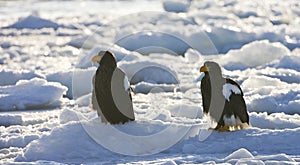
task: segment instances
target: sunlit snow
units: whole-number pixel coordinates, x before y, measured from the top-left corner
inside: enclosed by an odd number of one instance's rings
[[[208,0],[118,1],[41,1],[0,1],[0,164],[81,164],[202,164],[221,164],[225,163],[236,164],[299,164],[300,160],[300,30],[300,8],[298,0],[282,1],[277,0],[269,1]],[[115,54],[118,67],[125,72],[134,91],[132,98],[136,120],[123,125],[111,125],[100,123],[97,112],[92,110],[91,105],[92,79],[98,66],[91,63],[91,58],[101,50],[109,50]],[[242,89],[249,114],[251,127],[233,132],[218,132],[210,130],[217,124],[203,113],[200,83],[203,76],[198,70],[208,60],[219,62],[223,75],[239,83]],[[240,93],[239,89],[227,86],[233,93]],[[232,94],[228,90],[225,94],[227,99]]]

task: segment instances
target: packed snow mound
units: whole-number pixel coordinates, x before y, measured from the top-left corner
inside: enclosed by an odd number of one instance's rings
[[[163,2],[163,6],[166,11],[171,12],[179,13],[182,12],[187,12],[189,8],[190,4],[190,0],[164,0]]]
[[[22,80],[27,80],[31,79],[35,77],[40,78],[45,78],[45,76],[41,74],[39,74],[33,71],[21,70],[5,70],[5,69],[0,71],[0,78],[1,76],[0,86],[13,85],[15,85],[17,81]]]
[[[79,106],[90,106],[91,105],[91,101],[92,93],[89,93],[89,94],[78,97],[75,101],[75,103]]]
[[[22,120],[22,116],[20,115],[10,115],[4,114],[2,115],[1,113],[0,118],[0,126],[5,126],[5,127],[13,125],[22,125],[23,121]]]
[[[212,42],[217,49],[219,53],[226,53],[232,49],[238,49],[242,47],[242,46],[255,40],[256,39],[253,33],[242,31],[237,30],[224,27],[211,27],[207,28],[204,28],[205,31],[208,36],[209,36],[210,42]],[[203,40],[201,43],[202,44]]]
[[[266,67],[268,68],[261,69],[258,71],[254,71],[259,73],[256,74],[267,76],[272,78],[276,78],[283,82],[290,83],[300,83],[300,72],[293,70],[297,68],[291,69],[278,68],[274,68]]]
[[[278,79],[264,76],[251,76],[243,82],[242,87],[245,91],[245,95],[249,111],[274,113],[277,112],[284,112],[288,114],[299,114],[300,99],[299,96],[300,92],[300,88],[298,84],[290,84],[283,82]]]
[[[182,55],[189,47],[196,49],[200,52],[204,54],[216,54],[217,50],[209,37],[206,33],[206,29],[202,28],[195,24],[195,22],[183,17],[179,17],[178,15],[173,13],[149,12],[143,12],[145,13],[132,14],[127,18],[122,17],[118,20],[116,20],[104,27],[102,27],[95,33],[100,34],[99,39],[107,38],[112,38],[115,40],[109,41],[119,45],[129,50],[134,50],[143,54],[155,53],[160,52],[165,52],[178,55]],[[224,42],[226,44],[230,47],[230,43]],[[112,33],[106,33],[109,29]],[[132,25],[137,23],[139,26]],[[100,43],[101,39],[97,42]],[[118,27],[122,27],[121,29]],[[143,42],[139,41],[143,40]]]
[[[0,110],[3,111],[17,110],[34,109],[41,108],[49,106],[56,104],[61,100],[62,96],[67,90],[67,88],[59,83],[49,82],[43,79],[38,78],[34,78],[29,80],[21,80],[17,82],[15,86],[4,86],[0,87]]]
[[[241,148],[229,155],[221,161],[219,163],[223,162],[223,161],[230,164],[248,164],[253,165],[262,164],[269,164],[267,163],[274,164],[280,164],[283,162],[287,163],[288,164],[293,164],[297,162],[292,158],[287,155],[283,154],[267,156],[253,156],[247,149],[243,148]]]
[[[82,162],[82,160],[87,160],[94,159],[100,161],[109,160],[113,157],[119,157],[119,155],[113,152],[127,153],[129,155],[136,153],[136,155],[142,154],[146,151],[153,151],[161,149],[164,150],[176,143],[172,143],[174,139],[170,140],[168,134],[172,133],[176,137],[178,134],[181,138],[189,130],[189,126],[181,125],[171,125],[156,121],[145,121],[133,122],[121,125],[113,125],[115,126],[100,123],[99,118],[95,118],[89,121],[84,120],[78,121],[72,121],[66,123],[63,119],[63,124],[59,127],[55,128],[49,135],[44,135],[39,139],[31,143],[27,146],[23,155],[19,155],[16,159],[18,161],[34,161],[42,159],[51,161]],[[72,120],[76,118],[76,112],[69,110],[64,110],[61,115],[68,114],[73,114]],[[157,145],[170,145],[165,148],[161,148]],[[107,138],[107,136],[111,136],[114,138]],[[145,141],[148,142],[146,146]],[[177,140],[174,136],[173,138]]]
[[[300,54],[298,55],[286,56],[282,57],[279,61],[272,65],[271,66],[278,68],[292,69],[297,71],[300,72]]]
[[[13,148],[15,147],[22,148],[29,144],[30,142],[39,138],[39,135],[35,134],[28,134],[21,136],[17,137],[13,135],[13,133],[6,135],[6,138],[2,133],[2,136],[0,138],[0,148]],[[18,131],[16,128],[14,131]]]
[[[261,40],[263,41],[255,41],[245,45],[239,50],[230,50],[227,54],[222,57],[221,56],[220,62],[224,64],[233,63],[239,63],[244,65],[248,67],[255,67],[263,65],[267,63],[269,63],[284,56],[291,54],[288,48],[287,48],[283,45],[280,43],[270,43],[270,42],[266,40]]]
[[[74,121],[80,121],[78,120],[83,119],[83,116],[79,113],[77,113],[77,112],[70,109],[66,109],[62,110],[62,111],[59,117],[60,123],[60,124],[64,124]]]
[[[176,85],[172,84],[156,84],[155,82],[155,84],[142,81],[142,82],[137,83],[134,87],[134,93],[142,93],[146,94],[152,91],[153,92],[173,92],[176,87]]]
[[[184,56],[187,60],[187,61],[192,63],[196,63],[200,61],[204,61],[204,60],[202,56],[204,56],[199,52],[197,50],[193,49],[189,48],[191,49],[189,49],[185,52]]]
[[[85,54],[81,57],[80,57],[78,62],[76,66],[78,68],[88,68],[94,65],[97,66],[99,65],[97,63],[93,64],[92,64],[91,60],[93,56],[97,55],[100,51],[109,51],[113,53],[115,55],[116,59],[117,62],[124,61],[130,61],[135,60],[139,58],[141,58],[139,53],[129,51],[115,44],[110,45],[106,43],[100,43],[99,46],[95,47],[90,51]]]
[[[95,142],[85,131],[80,122],[73,122],[75,123],[70,123],[66,125],[63,125],[53,130],[50,135],[44,135],[39,139],[29,144],[26,148],[24,155],[20,155],[15,159],[18,161],[33,161],[40,160],[61,161],[65,160],[65,163],[72,161],[82,162],[84,160],[95,159],[99,159],[99,154],[101,158],[110,157],[115,156],[111,152],[106,150]]]
[[[298,19],[298,11],[293,9],[293,12],[286,12],[290,11],[288,5],[282,5],[278,6],[277,2],[275,3],[272,2],[262,3],[258,1],[253,1],[252,3],[232,1],[217,3],[213,0],[212,2],[204,0],[205,1],[192,1],[192,4],[190,8],[189,13],[195,20],[199,25],[206,24],[219,27],[223,27],[232,29],[236,29],[236,33],[239,34],[246,32],[251,32],[252,34],[250,42],[256,40],[268,39],[273,42],[280,42],[286,46],[291,50],[299,46],[299,37],[293,37],[299,35],[295,27],[299,23]],[[297,3],[293,1],[292,3]],[[287,26],[283,24],[288,24]]]
[[[252,126],[255,127],[267,129],[291,129],[300,127],[300,118],[299,114],[289,115],[282,113],[273,113],[269,115],[265,112],[261,113],[256,113],[254,112],[249,114],[251,123]]]
[[[159,121],[160,120],[139,120],[125,124],[121,125],[122,124],[113,126],[100,123],[99,119],[95,119],[88,123],[83,125],[85,129],[92,138],[99,144],[113,152],[118,153],[123,155],[134,156],[150,155],[161,152],[173,146],[174,145],[187,134],[190,128],[190,125],[186,125]],[[107,136],[112,136],[115,138],[107,138]],[[157,116],[161,119],[161,116]],[[171,135],[172,139],[169,138]]]
[[[67,93],[66,91],[66,96],[69,98],[73,98],[72,89],[72,85],[73,71],[61,71],[59,72],[51,73],[47,75],[46,76],[47,81],[52,82],[56,82],[60,83],[68,88]]]
[[[9,26],[8,27],[8,28],[25,29],[37,29],[48,28],[52,28],[56,29],[60,26],[58,24],[53,22],[49,20],[44,19],[37,16],[31,15],[28,16],[24,18],[21,18],[20,20],[13,24]]]
[[[279,80],[279,79],[267,77],[268,76],[251,76],[243,82],[242,86],[247,89],[252,88],[250,89],[258,88],[256,89],[264,87],[266,90],[266,87],[273,87],[287,85],[287,83],[285,83]]]
[[[184,41],[184,40],[175,35],[171,33],[156,32],[150,31],[143,31],[141,32],[132,34],[123,38],[120,40],[118,40],[116,44],[127,49],[127,50],[134,51],[138,52],[142,54],[159,53],[167,53],[177,55],[183,55],[186,50],[191,47]],[[139,42],[142,41],[144,42]]]
[[[78,68],[73,71],[72,84],[72,88],[69,88],[69,90],[72,90],[72,97],[75,99],[88,94],[92,92],[93,86],[92,81],[97,69],[98,68],[92,67],[85,69],[80,69]]]
[[[131,84],[137,84],[138,82],[142,82],[142,81],[154,84],[177,84],[179,83],[178,78],[176,72],[175,72],[168,67],[162,65],[155,62],[141,61],[137,62],[133,62],[129,63],[125,62],[124,63],[120,63],[119,67],[123,70],[124,70]]]
[[[67,44],[76,48],[80,48],[89,49],[94,47],[92,46],[94,46],[96,42],[97,44],[97,39],[94,37],[90,35],[85,35],[81,36],[77,36],[72,38]]]
[[[247,149],[243,148],[240,149],[234,152],[225,158],[225,160],[230,160],[235,159],[239,160],[238,159],[248,158],[252,158],[254,157]]]
[[[110,140],[105,140],[109,134],[115,135],[113,130],[118,131],[122,134],[128,134],[133,143],[142,150],[140,146],[149,147],[144,145],[145,143],[139,144],[134,138],[144,138],[148,134],[149,140],[157,144],[170,140],[169,136],[157,136],[160,138],[153,139],[154,133],[159,133],[166,128],[170,127],[169,122],[156,121],[152,120],[131,122],[123,125],[117,125],[113,126],[101,123],[94,113],[91,121],[82,120],[80,112],[69,109],[64,109],[60,115],[60,121],[61,125],[42,137],[35,136],[31,139],[37,139],[25,147],[24,154],[19,154],[15,161],[29,161],[44,160],[62,162],[73,162],[82,163],[83,160],[108,161],[115,159],[119,159],[120,155],[116,154],[110,150],[104,148],[103,146],[119,148],[120,150],[124,150],[133,153],[137,150],[129,147],[124,147],[128,144],[123,137],[121,142],[114,139]],[[248,161],[259,160],[266,161],[270,159],[280,161],[295,161],[287,155],[273,155],[272,158],[265,157],[253,156],[251,152],[259,154],[272,154],[274,149],[282,152],[295,154],[299,153],[299,147],[294,147],[300,132],[299,128],[283,130],[273,130],[253,128],[227,133],[212,132],[205,141],[199,141],[199,137],[203,127],[200,123],[195,125],[190,129],[189,125],[175,124],[175,127],[189,130],[187,137],[180,142],[169,148],[164,152],[175,154],[203,154],[203,153],[216,155],[225,153],[233,153],[223,159],[212,158],[201,160],[203,162],[210,160],[214,160],[219,163],[224,162],[235,162],[239,160]],[[289,139],[289,143],[281,143],[287,138]],[[258,142],[264,145],[261,147],[256,147]],[[105,139],[97,139],[98,135]],[[90,152],[93,154],[81,154]],[[23,142],[19,145],[27,144]],[[240,143],[241,140],[246,143]],[[194,136],[190,136],[193,132]],[[260,122],[263,122],[263,117]],[[114,138],[118,138],[116,135]],[[120,142],[123,144],[118,144]]]

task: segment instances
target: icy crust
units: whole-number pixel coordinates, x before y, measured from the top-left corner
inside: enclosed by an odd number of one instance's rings
[[[270,66],[278,68],[288,69],[295,70],[299,72],[300,72],[300,52],[299,54],[290,56],[285,56],[283,57],[279,60],[271,64]]]
[[[121,40],[126,36],[131,35],[137,32],[145,31],[164,32],[180,38],[192,47],[196,47],[199,52],[206,54],[212,54],[211,49],[205,50],[206,46],[212,46],[211,40],[220,53],[225,53],[232,49],[237,49],[241,47],[245,44],[257,40],[268,40],[272,42],[280,42],[291,50],[299,47],[299,34],[297,31],[298,16],[299,12],[296,7],[291,10],[289,5],[283,5],[280,9],[275,3],[269,2],[254,1],[252,4],[241,2],[227,2],[221,3],[206,1],[199,2],[186,0],[185,1],[171,0],[165,0],[163,3],[165,8],[176,12],[185,11],[184,16],[179,18],[173,13],[148,13],[133,15],[129,18],[120,18],[121,21],[115,20],[108,25],[103,26],[99,29],[96,28],[104,23],[99,22],[99,18],[93,16],[91,20],[85,21],[79,18],[79,24],[73,25],[61,25],[55,22],[62,22],[59,18],[52,20],[48,20],[36,15],[30,15],[17,21],[8,27],[22,29],[26,28],[33,29],[47,28],[73,31],[80,29],[87,30],[80,36],[74,36],[74,40],[69,43],[71,46],[89,48],[93,45],[95,40],[100,40],[114,43]],[[142,38],[145,34],[140,35],[136,34],[132,40],[126,40],[127,45],[122,45],[129,50],[136,50],[134,43],[137,39]],[[159,35],[157,33],[150,36],[149,44],[160,39],[166,39],[165,35]],[[99,36],[94,38],[90,36],[87,27],[93,30],[97,29]],[[139,26],[132,26],[131,22],[136,22]],[[196,42],[201,42],[203,47],[197,46]],[[291,4],[297,7],[297,2],[292,1]],[[89,38],[93,38],[85,44],[82,44]],[[60,36],[66,34],[65,32],[59,32]],[[203,35],[204,31],[210,39]],[[63,22],[71,24],[70,20]],[[176,53],[177,47],[172,47]],[[112,19],[102,21],[105,22],[111,21]],[[174,39],[166,40],[177,42]],[[110,33],[105,32],[109,29]],[[27,34],[32,33],[28,30]],[[164,46],[162,45],[154,45],[157,46]],[[183,50],[179,50],[181,53]]]
[[[300,125],[299,114],[289,115],[287,115],[283,113],[273,113],[269,115],[265,112],[261,113],[251,113],[250,115],[251,121],[251,125],[255,127],[263,128],[268,129],[289,129],[298,128]]]
[[[8,28],[25,29],[25,28],[30,29],[35,29],[48,28],[52,28],[56,29],[60,26],[58,24],[49,20],[43,19],[37,16],[33,15],[29,15],[28,17],[22,18],[17,22],[7,27]]]
[[[299,55],[293,52],[293,55],[288,55],[292,53],[279,43],[270,43],[267,41],[256,41],[246,45],[232,56],[230,51],[227,55],[209,56],[203,56],[196,50],[189,48],[185,54],[185,58],[168,55],[152,54],[148,56],[144,56],[136,52],[129,51],[116,45],[112,50],[116,55],[119,67],[124,70],[132,84],[135,84],[136,92],[141,93],[149,93],[152,88],[160,88],[167,92],[173,92],[178,83],[180,88],[190,88],[191,84],[184,84],[196,78],[190,77],[185,81],[185,76],[180,76],[188,73],[187,69],[179,69],[188,65],[185,63],[192,63],[195,67],[193,71],[196,76],[198,73],[196,67],[202,66],[201,61],[208,60],[215,57],[226,69],[230,70],[231,75],[227,75],[238,81],[242,86],[246,99],[247,106],[250,111],[274,113],[272,112],[285,112],[291,114],[299,113],[298,109],[299,105],[299,87],[295,83],[300,83],[297,61]],[[4,78],[1,85],[14,85],[18,80],[25,79],[30,79],[34,77],[46,78],[50,82],[59,82],[68,88],[67,93],[63,94],[69,98],[77,98],[90,93],[92,89],[92,84],[83,86],[81,84],[86,84],[91,81],[96,69],[91,65],[90,57],[101,48],[97,48],[87,56],[83,56],[80,61],[81,67],[86,69],[77,69],[70,71],[62,71],[51,73],[45,75],[31,71],[24,71],[2,70],[0,74]],[[268,50],[278,49],[278,58],[273,59],[269,57],[270,62],[265,65],[260,63],[260,60],[254,60],[260,58],[260,54],[249,51],[260,49],[258,48],[266,49],[264,57],[272,56],[274,53]],[[226,61],[235,61],[239,55],[252,59],[253,57],[253,66],[249,66],[243,61],[229,65]],[[169,63],[168,60],[177,61],[173,64]],[[249,50],[245,52],[245,47]],[[241,70],[236,68],[246,68]],[[225,70],[225,74],[230,72]],[[159,60],[161,58],[167,61]],[[177,64],[182,62],[182,65]]]
[[[286,57],[286,56],[291,54],[291,52],[285,46],[280,43],[270,43],[270,42],[266,40],[261,40],[263,41],[255,41],[245,45],[240,49],[238,50],[231,50],[225,55],[220,58],[220,60],[225,66],[230,64],[231,63],[235,63],[248,67],[255,67],[263,65],[267,63],[269,63],[275,60],[279,60],[282,57]]]
[[[0,110],[3,111],[17,110],[32,109],[36,109],[45,107],[50,106],[56,106],[60,104],[59,102],[62,97],[62,95],[66,92],[67,88],[58,83],[51,82],[47,82],[46,80],[38,78],[34,78],[29,80],[19,80],[15,86],[0,86]]]
[[[47,74],[46,76],[46,80],[49,82],[57,82],[68,88],[66,93],[64,93],[64,97],[65,95],[66,97],[71,99],[73,98],[72,83],[72,78],[74,73],[73,69],[72,71],[61,71],[53,73]]]
[[[27,16],[15,9],[0,8],[5,17],[1,17],[0,44],[0,109],[4,108],[0,115],[0,164],[22,163],[20,164],[91,163],[98,162],[112,164],[120,163],[153,164],[184,164],[195,163],[220,164],[224,163],[233,164],[296,164],[300,161],[299,136],[300,119],[299,114],[300,96],[300,64],[299,1],[293,0],[283,3],[276,1],[221,1],[201,0],[187,1],[167,0],[162,3],[169,12],[145,12],[117,18],[113,16],[114,12],[126,9],[120,0],[119,8],[100,10],[96,7],[95,14],[79,14],[74,6],[88,5],[84,8],[91,10],[97,5],[110,2],[70,1],[68,7],[50,11],[42,11],[40,16],[33,14]],[[161,146],[174,139],[171,135],[153,138],[154,143],[139,143],[134,147],[123,141],[106,141],[105,145],[99,145],[87,132],[84,126],[108,139],[116,138],[106,135],[110,133],[110,126],[99,123],[96,112],[91,110],[90,103],[92,86],[91,81],[98,64],[92,65],[90,59],[101,50],[110,50],[116,55],[118,66],[124,70],[131,80],[136,93],[132,94],[135,113],[137,121],[113,127],[121,132],[140,137],[161,133],[170,126],[175,130],[189,128],[187,134],[170,148],[166,148],[155,155],[140,157],[124,156],[111,151],[103,146],[115,147],[132,154],[157,145]],[[239,131],[227,133],[211,132],[208,128],[213,127],[211,121],[203,114],[200,89],[200,81],[203,76],[199,72],[199,67],[207,60],[217,61],[222,67],[224,76],[233,79],[241,85],[249,113],[251,128]],[[29,2],[49,9],[48,2]],[[21,112],[10,112],[17,109],[27,109]],[[35,108],[44,110],[31,111]],[[149,9],[148,2],[145,7]],[[133,138],[128,139],[135,142]]]
[[[31,79],[35,77],[40,78],[45,78],[45,76],[41,74],[37,73],[33,71],[23,70],[9,70],[3,69],[5,70],[0,70],[0,78],[1,76],[0,86],[14,85],[20,80],[27,80]]]
[[[225,26],[212,26],[208,24],[203,20],[205,22],[199,22],[200,26],[193,21],[193,19],[197,20],[199,16],[195,16],[195,18],[179,18],[175,15],[171,13],[142,13],[138,15],[130,15],[131,19],[125,18],[120,18],[120,22],[116,20],[107,26],[98,28],[96,33],[92,36],[88,35],[84,35],[76,37],[69,44],[76,47],[91,48],[98,42],[105,40],[109,42],[115,43],[129,50],[133,50],[145,54],[156,52],[172,53],[182,55],[186,49],[193,48],[204,54],[210,54],[225,53],[232,49],[237,49],[248,43],[257,40],[268,40],[274,42],[280,42],[285,45],[287,44],[281,34],[270,34],[261,30],[254,31],[254,32],[239,29],[231,29]],[[138,23],[138,27],[129,24],[134,21]],[[105,33],[108,29],[112,32],[109,34]],[[140,40],[144,40],[146,42],[137,42]],[[122,27],[122,31],[116,27]],[[158,23],[160,27],[155,26]],[[174,23],[177,25],[174,27]],[[178,43],[176,44],[170,44],[172,43]]]
[[[296,162],[294,159],[286,154],[299,154],[299,147],[295,146],[298,140],[300,133],[299,127],[295,129],[277,130],[254,128],[228,133],[223,133],[213,132],[208,138],[203,141],[199,141],[199,137],[202,136],[202,126],[195,126],[187,133],[186,138],[177,144],[162,153],[180,154],[183,156],[176,159],[179,161],[189,155],[193,155],[193,161],[198,161],[202,162],[213,161],[217,163],[250,162],[283,161],[292,162]],[[85,160],[89,160],[105,162],[110,162],[116,159],[123,157],[96,143],[92,136],[87,134],[85,128],[90,127],[96,128],[100,127],[109,135],[113,129],[110,129],[108,125],[101,124],[93,118],[88,119],[78,116],[78,112],[70,110],[64,110],[61,115],[62,125],[54,129],[49,135],[45,135],[29,144],[25,149],[24,154],[18,156],[15,161],[34,161],[41,160],[64,162],[72,162],[81,163]],[[138,136],[152,134],[165,127],[169,127],[169,123],[152,121],[138,121],[129,124],[116,126],[118,130],[122,131],[126,134],[129,134],[129,141],[123,141],[120,150],[126,149],[128,153],[135,153],[137,150],[131,150],[131,146],[130,139],[134,139]],[[106,146],[114,147],[116,148],[120,147],[119,142],[106,140]],[[160,136],[160,140],[154,140],[158,144],[169,138],[168,136]],[[185,126],[180,124],[170,123],[172,125],[179,128]],[[151,148],[150,143],[145,143],[143,149]],[[206,158],[202,156],[203,154],[210,155],[215,155],[215,157]],[[135,157],[135,161],[143,161],[144,157]],[[272,155],[274,150],[284,154],[280,154]],[[223,158],[224,153],[233,153]],[[289,143],[281,143],[287,139],[289,139]],[[268,154],[270,156],[259,156]],[[154,156],[147,156],[148,159]],[[193,133],[197,132],[196,137]],[[146,125],[148,129],[144,129]],[[259,121],[264,122],[263,119]]]
[[[245,96],[249,102],[247,103],[249,111],[264,112],[272,113],[277,112],[284,112],[290,114],[299,114],[300,101],[299,99],[300,89],[298,84],[290,84],[283,82],[276,78],[272,78],[265,76],[248,76],[250,77],[243,82],[242,87],[246,89]]]
[[[189,8],[190,4],[190,1],[188,0],[164,0],[163,2],[163,6],[166,11],[171,12],[179,13],[182,12],[187,12]]]
[[[225,53],[232,49],[239,49],[245,44],[249,43],[256,40],[268,40],[271,42],[279,42],[286,46],[291,50],[299,46],[299,38],[287,37],[286,36],[293,36],[295,27],[291,25],[288,28],[283,25],[273,26],[268,17],[269,12],[273,14],[271,10],[272,4],[257,2],[253,4],[262,4],[258,7],[267,7],[267,9],[261,9],[267,13],[252,13],[258,9],[252,6],[245,11],[241,6],[250,4],[235,3],[227,5],[222,5],[206,1],[201,4],[198,2],[191,2],[192,9],[185,13],[185,17],[179,17],[171,13],[157,13],[153,12],[141,13],[137,15],[131,15],[130,19],[122,17],[114,21],[108,25],[97,29],[98,39],[94,35],[92,40],[106,40],[117,44],[129,50],[134,50],[149,54],[150,51],[156,51],[166,52],[166,47],[168,52],[173,52],[180,54],[187,48],[192,47],[204,54],[215,54],[216,52]],[[181,47],[172,46],[169,42],[181,43]],[[139,26],[132,26],[131,22],[136,22]],[[152,46],[153,48],[146,50],[144,46]],[[143,39],[145,43],[136,42]],[[292,14],[292,17],[297,17],[297,14]],[[110,33],[105,32],[110,29]],[[155,42],[157,41],[165,41],[163,42]],[[222,14],[217,14],[221,11]],[[293,33],[288,32],[293,30]],[[297,23],[295,18],[295,25]],[[237,7],[231,7],[235,5]],[[117,27],[122,27],[121,29]]]

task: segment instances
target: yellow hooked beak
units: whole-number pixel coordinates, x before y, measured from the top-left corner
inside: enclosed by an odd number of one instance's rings
[[[202,66],[200,69],[200,72],[208,72],[209,70],[210,69],[206,66]]]
[[[93,56],[92,61],[91,59],[92,63],[96,62],[100,62],[100,61],[102,57],[103,56],[95,55],[97,56]]]

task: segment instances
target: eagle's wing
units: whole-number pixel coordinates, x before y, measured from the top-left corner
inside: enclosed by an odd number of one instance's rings
[[[123,115],[133,120],[135,119],[134,114],[132,102],[131,97],[130,89],[130,85],[126,76],[124,72],[118,68],[116,68],[113,74],[111,82],[111,87],[112,95],[114,102],[116,106]]]
[[[95,75],[94,75],[92,80],[92,84],[93,88],[92,92],[91,105],[93,110],[97,110],[97,107],[98,106],[98,108],[99,108],[98,104],[97,103],[97,101],[95,91]],[[97,104],[97,106],[96,107],[96,103]]]
[[[226,83],[232,84],[233,85],[239,88],[240,91],[242,96],[244,95],[241,88],[238,83],[237,83],[233,80],[229,78],[226,78]]]
[[[96,76],[101,77],[101,75],[100,71],[97,70],[93,78],[92,82],[93,88],[92,92],[91,103],[92,109],[97,111],[98,116],[101,118],[101,122],[107,123],[107,120],[104,116],[101,109],[98,101],[100,99],[97,99],[97,94],[96,94],[98,91],[98,97],[100,97],[99,92],[99,88],[101,87],[98,87],[104,84],[100,84],[99,81],[96,83]]]
[[[201,93],[202,97],[203,111],[206,113],[210,112],[209,111],[211,100],[211,85],[209,81],[203,80],[201,82]]]
[[[226,79],[226,83],[223,87],[223,93],[227,101],[225,106],[225,110],[229,110],[232,111],[235,115],[235,116],[239,117],[242,123],[248,123],[249,125],[249,117],[248,115],[245,101],[243,97],[243,93],[241,87],[234,81],[228,78]]]

